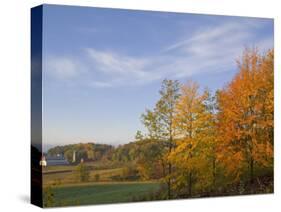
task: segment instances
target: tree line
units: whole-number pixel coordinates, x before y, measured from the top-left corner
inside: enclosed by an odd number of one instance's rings
[[[62,154],[64,157],[69,163],[73,163],[73,153],[75,152],[75,161],[74,163],[80,163],[81,159],[85,161],[96,161],[109,159],[111,156],[110,152],[111,153],[114,147],[111,145],[104,144],[88,143],[78,143],[76,144],[72,144],[60,146],[56,146],[48,150],[47,155],[53,156],[60,155]]]

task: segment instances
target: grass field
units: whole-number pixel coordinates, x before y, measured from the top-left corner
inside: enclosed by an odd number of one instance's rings
[[[54,171],[56,170],[50,170],[49,169],[48,174],[43,174],[43,178],[44,186],[55,184],[64,184],[77,183],[77,178],[76,180],[75,172],[73,167],[66,167],[68,168],[67,170],[64,166],[61,170],[66,171],[68,170],[70,172],[59,172],[60,169],[57,168],[55,173]],[[90,173],[90,177],[89,181],[94,181],[95,177],[95,175],[99,174],[99,181],[112,181],[111,177],[115,176],[119,176],[122,175],[123,169],[121,168],[113,168],[115,169],[95,170],[91,170]]]
[[[43,171],[43,182],[44,188],[51,188],[52,202],[47,205],[49,207],[76,205],[99,204],[110,203],[129,202],[147,199],[144,198],[160,190],[161,184],[162,183],[150,181],[139,181],[133,180],[129,181],[121,177],[124,175],[124,167],[109,164],[103,165],[105,164],[90,163],[86,163],[90,170],[88,182],[81,183],[77,178],[76,173],[76,166],[52,166],[46,167]],[[100,175],[98,181],[96,179],[96,175]],[[45,192],[44,195],[48,195]]]
[[[127,202],[135,201],[136,200],[159,190],[161,184],[156,182],[120,182],[116,183],[112,182],[106,183],[90,183],[71,185],[64,185],[53,188],[54,198],[54,202],[52,206],[80,205],[112,203]]]

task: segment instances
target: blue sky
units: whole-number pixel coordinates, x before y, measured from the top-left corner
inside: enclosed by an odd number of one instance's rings
[[[116,145],[132,141],[137,130],[143,130],[140,120],[141,113],[153,106],[159,97],[158,92],[162,80],[166,78],[179,80],[183,83],[189,79],[197,81],[203,89],[207,87],[213,91],[223,87],[236,73],[236,61],[241,55],[245,47],[258,47],[261,52],[273,47],[273,20],[269,19],[172,13],[94,8],[65,6],[45,5],[43,14],[43,139],[44,147],[79,142],[95,142],[112,144]]]

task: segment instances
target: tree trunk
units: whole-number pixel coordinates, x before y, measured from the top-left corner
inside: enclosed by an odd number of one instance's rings
[[[168,199],[171,199],[171,180],[170,176],[171,172],[171,163],[169,163],[168,167],[169,165],[169,172],[168,185]]]
[[[190,171],[189,174],[188,190],[188,194],[190,198],[192,194],[192,171]]]
[[[171,162],[169,162],[168,165],[168,199],[171,199],[171,180],[172,166]],[[171,152],[172,148],[171,141],[171,137],[170,139],[169,150],[169,155]]]
[[[166,165],[163,159],[161,159],[162,169],[162,174],[164,178],[166,175]]]
[[[172,165],[170,161],[169,160],[168,167],[168,176],[169,174],[168,179],[168,199],[171,199],[171,181]],[[173,140],[172,129],[172,122],[170,122],[169,125],[169,155],[172,151]],[[170,115],[170,119],[171,121],[173,117],[171,113]]]
[[[250,152],[250,156],[249,167],[250,171],[249,169],[250,174],[249,172],[250,177],[249,175],[250,179],[250,183],[251,185],[253,184],[254,176],[254,166],[253,151],[253,142],[252,138],[249,138],[250,142],[249,148]],[[252,131],[253,133],[253,128]]]
[[[213,188],[215,188],[216,182],[216,159],[214,156],[213,161]]]
[[[254,178],[254,161],[251,155],[250,164],[250,180],[251,186],[253,184]]]

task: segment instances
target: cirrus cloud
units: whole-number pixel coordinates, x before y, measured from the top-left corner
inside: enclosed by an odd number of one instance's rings
[[[214,25],[198,27],[197,30],[183,35],[156,52],[141,56],[133,56],[129,54],[125,54],[115,49],[109,50],[103,50],[87,47],[82,52],[83,57],[82,61],[77,58],[57,57],[48,60],[48,69],[53,76],[59,79],[84,79],[83,83],[92,87],[103,88],[108,88],[127,85],[141,85],[165,78],[182,78],[204,73],[211,74],[228,71],[235,68],[236,60],[241,54],[245,47],[258,47],[262,51],[273,47],[273,37],[260,35],[257,33],[264,27],[263,23],[257,25],[257,22],[241,21],[230,21]],[[80,70],[88,70],[83,72]]]

